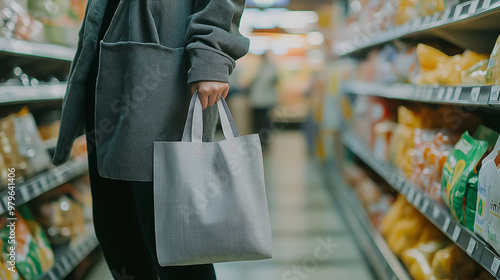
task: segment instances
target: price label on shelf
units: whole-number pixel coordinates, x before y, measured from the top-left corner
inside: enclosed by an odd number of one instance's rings
[[[75,264],[79,263],[79,259],[76,258],[76,254],[70,253],[66,256],[68,256],[68,259],[71,264]]]
[[[491,0],[484,0],[483,4],[481,8],[483,9],[487,9],[490,5],[491,4]]]
[[[37,181],[34,182],[30,184],[30,186],[32,190],[33,195],[36,196],[37,196],[44,192],[43,191],[38,183],[40,181],[44,181],[47,179],[45,178],[41,178],[41,180]]]
[[[67,257],[66,255],[66,257],[62,257],[60,261],[61,266],[62,266],[64,271],[66,271],[72,268],[72,267]]]
[[[470,2],[470,5],[468,10],[468,14],[470,15],[474,13],[477,9],[479,2],[479,0],[474,0]]]
[[[461,230],[459,226],[457,225],[456,224],[453,232],[452,237],[452,238],[455,242],[458,241],[459,235],[460,237]]]
[[[458,20],[460,18],[460,14],[461,14],[463,8],[463,4],[460,4],[455,6],[455,10],[453,15],[453,19],[456,20]]]
[[[431,22],[433,23],[437,22],[439,18],[442,14],[437,12],[433,14]]]
[[[420,193],[417,193],[415,196],[415,198],[413,202],[415,206],[419,207],[421,201],[422,195],[421,197]]]
[[[438,101],[442,101],[444,97],[445,93],[445,88],[439,88],[437,95],[437,99]]]
[[[396,183],[398,178],[397,178],[396,174],[392,173],[391,173],[389,178],[389,182],[392,186],[396,187]]]
[[[476,102],[478,101],[480,93],[480,89],[482,88],[479,87],[474,87],[473,89],[472,87],[471,94],[471,101]]]
[[[432,216],[436,221],[437,219],[440,215],[441,211],[438,207],[439,206],[434,206]]]
[[[30,193],[27,186],[23,186],[18,189],[19,192],[20,190],[21,196],[24,200],[27,200],[30,194]]]
[[[422,207],[422,212],[426,212],[428,208],[429,204],[429,200],[428,199],[424,199],[424,201]]]
[[[443,14],[440,21],[442,22],[447,20],[449,17],[451,12],[451,8],[449,7],[447,7],[443,13]]]
[[[493,274],[497,274],[498,271],[500,266],[500,259],[496,257],[494,257],[491,267],[491,270],[495,273]]]
[[[40,188],[43,189],[41,190],[45,192],[45,191],[49,190],[50,186],[45,178],[43,179],[42,179],[38,182],[40,182]]]
[[[430,15],[427,15],[423,20],[421,26],[422,24],[422,27],[426,26],[430,23],[432,19]]]
[[[490,97],[490,101],[498,101],[499,97],[500,90],[500,86],[492,86],[491,88]]]
[[[473,253],[477,244],[477,241],[473,238],[471,237],[468,244],[466,252],[467,252],[471,257]]]
[[[413,29],[419,29],[421,24],[421,20],[422,19],[418,18],[414,20],[412,26]]]
[[[406,198],[408,194],[408,192],[410,188],[408,185],[404,184],[403,183],[401,190],[401,194],[403,194]]]
[[[446,89],[446,91],[445,100],[448,101],[452,101],[453,97],[454,88],[450,88],[452,87]]]
[[[448,217],[446,217],[444,222],[443,225],[442,229],[446,232],[448,229],[450,225],[451,221],[452,220]]]
[[[418,87],[415,92],[415,99],[420,99],[420,97],[424,89],[419,87]]]
[[[427,90],[426,99],[428,101],[432,100],[432,94],[434,89],[431,88]]]
[[[402,190],[403,184],[403,180],[402,182],[401,178],[397,177],[396,178],[394,181],[393,187],[397,190],[401,192]]]
[[[65,179],[62,173],[63,173],[61,167],[59,167],[54,169],[53,168],[53,173],[56,179],[56,182],[60,184],[64,183]]]
[[[415,189],[413,187],[409,186],[408,187],[409,189],[407,197],[407,200],[411,202],[412,201],[413,201],[415,194]]]
[[[453,101],[457,101],[461,98],[460,97],[462,91],[462,88],[460,87],[456,87],[454,91]]]

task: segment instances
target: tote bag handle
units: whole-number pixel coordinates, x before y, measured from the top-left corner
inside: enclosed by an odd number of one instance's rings
[[[190,102],[188,114],[186,121],[183,135],[182,142],[202,142],[203,126],[203,113],[201,103],[198,96],[197,90],[193,95]],[[233,139],[240,136],[229,109],[229,108],[223,96],[218,102],[217,100],[218,112],[219,114],[223,132],[226,139]]]

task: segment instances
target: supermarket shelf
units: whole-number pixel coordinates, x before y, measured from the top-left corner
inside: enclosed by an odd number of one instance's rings
[[[359,244],[379,279],[396,280],[394,279],[405,280],[410,280],[411,278],[402,264],[390,249],[384,239],[379,232],[374,229],[361,203],[354,192],[346,184],[339,175],[331,175],[331,172],[324,172],[332,176],[329,183],[333,191],[332,196],[334,197],[336,204],[340,206],[340,209],[347,224],[352,228],[351,232],[355,234]]]
[[[76,158],[64,164],[54,168],[27,181],[16,185],[15,192],[16,190],[15,199],[16,207],[21,205],[54,188],[84,174],[88,170],[86,156],[81,156],[83,157]],[[0,193],[0,215],[7,212],[8,200],[8,191],[4,191]]]
[[[58,100],[62,100],[65,94],[66,90],[66,83],[59,83],[61,84],[41,85],[36,87],[14,86],[0,86],[0,105],[34,102],[43,101]]]
[[[447,210],[429,198],[419,189],[412,183],[398,170],[391,165],[377,158],[363,145],[359,141],[353,134],[347,132],[343,134],[343,141],[346,146],[363,161],[383,178],[396,190],[400,193],[426,217],[471,257],[491,273],[496,279],[500,279],[500,275],[499,271],[500,265],[500,258],[485,242],[459,223]]]
[[[0,53],[9,54],[19,56],[26,56],[43,58],[59,60],[71,62],[75,54],[76,50],[72,48],[57,45],[42,43],[33,42],[16,39],[8,38],[0,38]]]
[[[92,229],[92,234],[77,245],[72,248],[65,247],[54,250],[55,259],[55,263],[51,270],[37,278],[37,280],[62,280],[78,265],[98,246],[98,242]]]
[[[400,84],[386,85],[379,83],[370,83],[354,81],[343,82],[341,90],[342,92],[351,94],[377,96],[388,98],[433,103],[442,103],[481,106],[500,106],[499,96],[500,86],[459,86],[455,87],[437,86],[418,86],[407,84]]]
[[[447,8],[444,12],[440,12],[421,18],[417,18],[400,26],[376,33],[371,36],[364,34],[355,39],[342,42],[335,45],[334,50],[335,54],[339,56],[344,56],[353,54],[397,39],[409,38],[418,36],[447,35],[443,33],[451,33],[455,31],[457,26],[466,30],[470,30],[476,27],[486,30],[491,30],[493,26],[498,26],[498,15],[500,12],[500,0],[472,0]],[[468,38],[446,38],[453,40],[463,40],[462,42],[470,44],[480,43],[472,39],[480,37],[470,37]],[[455,43],[460,46],[460,41]],[[493,43],[496,38],[494,36]],[[466,28],[463,28],[466,23]]]

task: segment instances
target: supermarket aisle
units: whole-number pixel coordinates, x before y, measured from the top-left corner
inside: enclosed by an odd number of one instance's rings
[[[264,157],[269,205],[273,230],[274,256],[273,260],[216,264],[216,269],[219,280],[251,280],[306,279],[319,280],[352,279],[363,280],[373,279],[360,253],[333,203],[320,178],[320,170],[313,161],[308,159],[303,136],[299,131],[285,131],[277,133]],[[105,266],[103,260],[88,273],[87,279],[112,279]]]

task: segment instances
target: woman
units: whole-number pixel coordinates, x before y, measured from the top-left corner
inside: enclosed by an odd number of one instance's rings
[[[153,194],[153,141],[180,141],[190,97],[197,89],[204,109],[204,141],[210,141],[213,136],[217,115],[213,104],[229,91],[228,78],[235,65],[235,60],[246,54],[249,44],[248,39],[239,34],[238,27],[245,0],[89,0],[85,17],[79,35],[79,46],[70,70],[67,92],[64,101],[60,132],[53,162],[58,165],[68,160],[73,141],[82,131],[86,132],[93,205],[94,226],[97,237],[112,275],[116,279],[216,279],[212,264],[177,267],[161,267],[157,260],[154,231]]]

